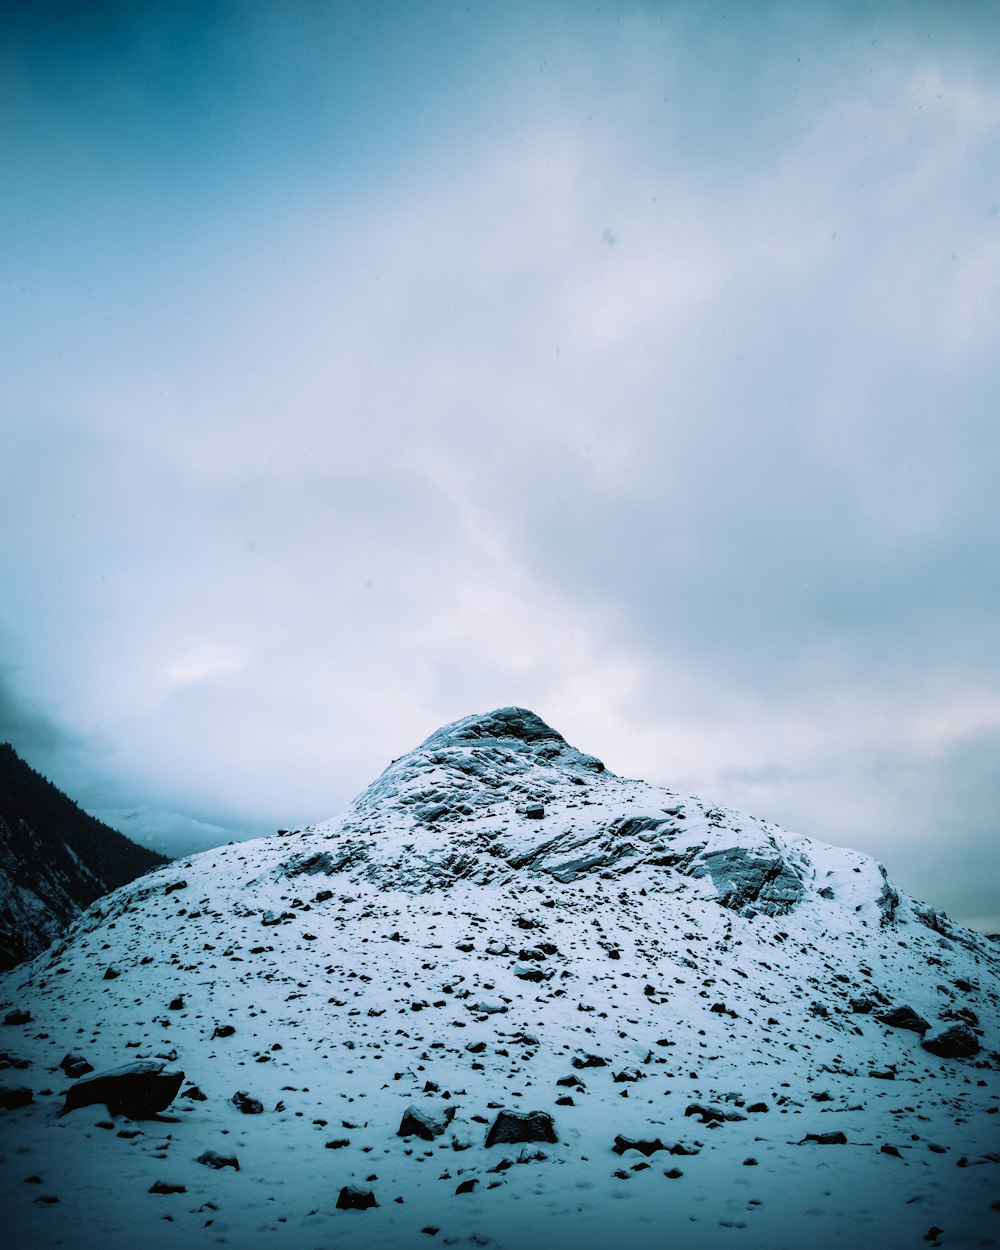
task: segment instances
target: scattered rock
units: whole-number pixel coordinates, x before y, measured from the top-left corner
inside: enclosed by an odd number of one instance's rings
[[[196,1159],[198,1163],[216,1170],[220,1170],[226,1167],[230,1167],[237,1171],[241,1169],[236,1156],[225,1156],[211,1150],[206,1150]]]
[[[684,1110],[685,1117],[695,1115],[699,1116],[703,1124],[719,1123],[728,1121],[733,1122],[745,1120],[746,1116],[740,1112],[692,1103]]]
[[[157,1180],[148,1190],[149,1193],[164,1194],[168,1194],[183,1193],[187,1192],[185,1185]]]
[[[5,1014],[4,1020],[4,1024],[12,1026],[21,1025],[31,1022],[32,1017],[30,1011],[26,1010],[14,1009]]]
[[[841,1131],[832,1131],[834,1132],[816,1133],[807,1133],[803,1139],[798,1144],[804,1144],[808,1142],[812,1142],[823,1145],[842,1144],[847,1144],[847,1136]]]
[[[230,1100],[233,1105],[244,1114],[262,1114],[264,1109],[262,1102],[243,1091],[237,1091]]]

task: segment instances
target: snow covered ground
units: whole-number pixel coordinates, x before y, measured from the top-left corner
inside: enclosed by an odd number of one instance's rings
[[[0,1175],[8,1244],[20,1247],[361,1247],[495,1246],[498,1250],[688,1247],[965,1246],[1000,1245],[1000,1025],[997,947],[901,894],[870,858],[782,833],[769,823],[610,774],[525,711],[506,709],[449,725],[389,767],[338,822],[215,850],[169,866],[100,901],[47,953],[0,979],[0,1011],[30,1013],[30,1021],[0,1026],[0,1047],[12,1063],[0,1081],[31,1089],[33,1101],[0,1114]],[[100,1071],[145,1058],[186,1074],[178,1096],[156,1119],[131,1120],[95,1104],[59,1115],[70,1081],[58,1065],[70,1053]],[[557,1140],[485,1145],[499,1112],[546,1112]],[[947,1030],[976,1054],[944,1059],[924,1047]],[[337,1209],[342,1189],[371,1192],[377,1206]],[[397,1133],[410,1108],[430,1125],[427,1138]],[[197,1160],[208,1151],[239,1164],[216,1168]],[[238,1091],[260,1102],[260,1113],[233,1105]]]

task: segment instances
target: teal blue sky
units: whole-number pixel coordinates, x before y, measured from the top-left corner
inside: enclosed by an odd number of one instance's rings
[[[1000,565],[996,553],[1000,462],[1000,24],[994,4],[178,3],[7,5],[0,54],[0,446],[0,733],[84,804],[104,808],[149,802],[248,833],[328,817],[397,755],[448,719],[511,702],[529,706],[612,767],[754,811],[798,831],[877,853],[906,888],[978,927],[1000,929],[997,757],[1000,746]]]

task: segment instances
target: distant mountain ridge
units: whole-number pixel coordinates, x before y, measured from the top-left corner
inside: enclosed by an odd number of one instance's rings
[[[140,846],[83,811],[77,804],[22,760],[10,744],[0,744],[0,968],[7,969],[43,951],[75,917],[101,896],[168,862],[166,857]]]

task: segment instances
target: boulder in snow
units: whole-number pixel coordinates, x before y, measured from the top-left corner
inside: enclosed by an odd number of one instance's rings
[[[178,1070],[166,1071],[164,1063],[155,1061],[138,1061],[109,1071],[93,1073],[76,1082],[67,1092],[60,1115],[89,1105],[104,1104],[111,1115],[124,1115],[132,1119],[152,1118],[168,1106],[177,1094],[184,1079],[184,1073]]]

